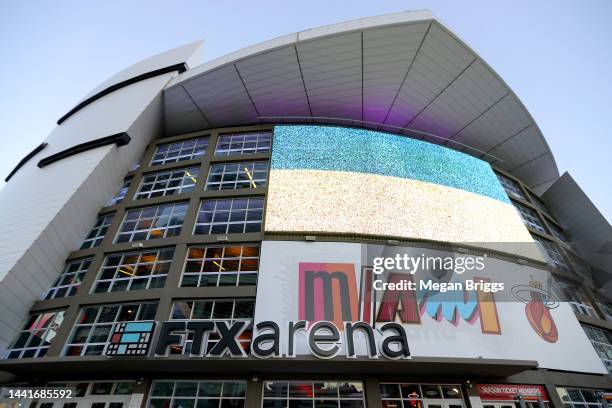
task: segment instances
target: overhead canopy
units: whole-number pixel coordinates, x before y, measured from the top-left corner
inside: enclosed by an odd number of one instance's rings
[[[481,58],[427,11],[405,12],[353,21],[300,32],[255,45],[188,70],[174,79],[164,91],[166,133],[171,135],[209,128],[261,123],[326,123],[371,128],[425,139],[481,158],[518,177],[538,192],[544,191],[559,175],[554,159],[544,138],[530,114],[509,87]]]

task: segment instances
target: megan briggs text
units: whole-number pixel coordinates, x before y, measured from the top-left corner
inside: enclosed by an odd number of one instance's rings
[[[417,282],[406,279],[395,282],[386,282],[382,280],[375,280],[373,283],[374,290],[397,290],[402,291],[406,290],[417,291],[436,291],[440,292],[457,291],[467,291],[476,290],[493,293],[504,290],[504,282],[492,282],[473,280],[468,279],[463,282],[436,282],[432,280],[421,280]]]

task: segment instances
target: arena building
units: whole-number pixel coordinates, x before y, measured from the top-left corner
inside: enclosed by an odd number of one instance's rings
[[[149,58],[123,70],[94,89],[61,118],[49,136],[14,168],[0,194],[0,381],[4,388],[0,407],[57,408],[481,408],[538,407],[591,408],[609,406],[612,364],[611,227],[568,173],[560,175],[545,138],[522,102],[488,64],[428,11],[417,11],[374,17],[299,32],[258,44],[200,65],[202,43],[189,44]],[[430,282],[411,291],[409,285]]]

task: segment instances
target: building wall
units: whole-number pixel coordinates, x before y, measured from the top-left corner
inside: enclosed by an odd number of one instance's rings
[[[29,309],[60,272],[69,253],[76,249],[95,221],[97,212],[118,189],[125,174],[138,160],[148,142],[159,135],[161,112],[161,91],[175,73],[167,73],[120,89],[86,106],[53,130],[45,140],[48,146],[27,162],[10,180],[0,192],[0,206],[3,210],[0,216],[0,227],[3,231],[0,241],[0,305],[6,312],[0,318],[0,351],[3,351],[25,319]],[[39,160],[79,144],[123,132],[133,132],[131,144],[121,147],[107,145],[69,157],[41,168],[36,167]],[[179,51],[157,56],[157,63],[165,66],[187,61],[200,46],[196,44]],[[148,59],[144,64],[131,67],[130,73],[141,73],[152,66]]]

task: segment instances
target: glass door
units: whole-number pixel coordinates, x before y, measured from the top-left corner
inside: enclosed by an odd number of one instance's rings
[[[36,402],[31,403],[28,408],[128,408],[131,399],[134,382],[110,382],[74,383],[50,384],[51,387],[63,388],[70,387],[75,391],[71,394],[71,398],[53,399],[40,399]]]
[[[424,399],[424,408],[465,408],[463,400],[459,399],[455,400],[443,399]]]
[[[102,397],[90,396],[84,401],[80,402],[77,407],[61,407],[64,408],[128,408],[130,396],[104,396]]]
[[[485,402],[487,403],[483,403],[483,408],[517,408],[517,407],[514,402]]]
[[[127,408],[128,406],[131,395],[94,396],[90,395],[84,397],[59,400],[41,399],[35,407],[31,405],[30,408]]]

